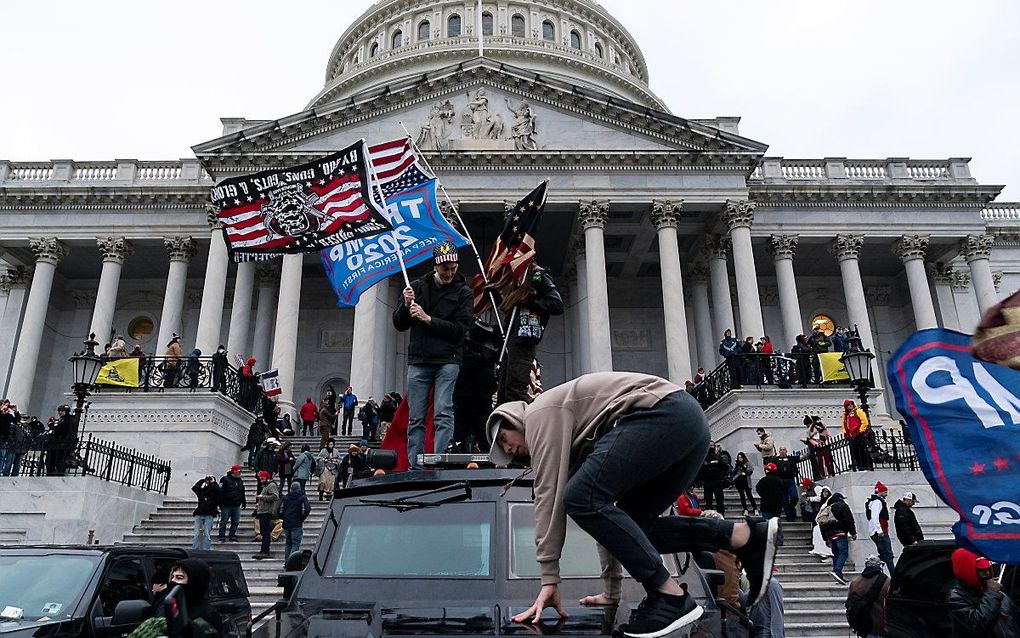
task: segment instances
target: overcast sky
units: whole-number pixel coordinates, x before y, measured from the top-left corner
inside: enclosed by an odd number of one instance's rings
[[[652,90],[680,117],[742,116],[741,134],[769,144],[769,154],[794,158],[972,157],[971,171],[981,183],[1008,185],[999,200],[1020,200],[1020,3],[1015,0],[957,0],[753,1],[604,0],[602,4],[635,36],[649,64]],[[301,110],[322,85],[329,53],[344,29],[371,4],[371,0],[308,0],[295,4],[264,0],[176,0],[169,2],[48,0],[4,3],[0,32],[3,90],[0,94],[0,158],[19,160],[173,159],[191,156],[190,146],[221,134],[220,116],[274,119]]]

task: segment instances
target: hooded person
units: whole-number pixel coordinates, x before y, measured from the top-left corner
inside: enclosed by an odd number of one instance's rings
[[[851,400],[845,400],[843,404],[844,410],[842,417],[841,432],[845,439],[849,439],[849,445],[853,471],[873,470],[870,455],[867,448],[869,433],[869,419],[866,413]]]
[[[541,589],[532,607],[512,617],[515,622],[537,622],[546,606],[565,616],[559,593],[560,561],[569,516],[598,543],[605,591],[581,600],[584,605],[607,605],[620,602],[622,568],[643,585],[648,595],[620,629],[625,636],[655,638],[688,626],[699,619],[704,611],[663,566],[661,553],[728,550],[740,558],[749,575],[751,604],[763,597],[772,572],[779,535],[779,521],[750,522],[660,515],[690,487],[706,455],[710,436],[707,421],[697,401],[677,385],[655,376],[624,372],[587,374],[543,392],[530,404],[520,400],[497,406],[486,425],[491,441],[489,458],[497,467],[528,461],[533,469],[536,554],[541,576]]]
[[[185,633],[185,638],[193,638],[221,636],[225,633],[220,614],[208,603],[207,596],[211,579],[211,571],[206,561],[195,558],[188,558],[175,563],[170,569],[170,586],[178,585],[182,587],[189,621]]]
[[[889,590],[891,579],[883,573],[883,560],[875,555],[869,555],[866,559],[861,575],[853,579],[849,586],[846,605],[847,611],[847,619],[853,629],[863,636],[886,636],[886,618],[885,605]]]
[[[181,357],[183,353],[180,343],[180,336],[174,333],[168,343],[164,354],[163,369],[163,387],[176,387]]]
[[[193,390],[197,387],[200,369],[200,358],[203,352],[198,348],[194,348],[190,355],[188,356],[186,364],[185,372],[189,381],[189,388]]]
[[[765,474],[757,483],[755,488],[760,498],[760,512],[766,520],[776,517],[781,517],[783,501],[787,492],[786,484],[777,474],[778,467],[776,463],[770,462],[764,465]]]
[[[953,571],[958,583],[950,589],[947,600],[954,638],[1020,638],[1020,613],[1008,594],[1002,593],[1000,583],[995,577],[990,560],[963,548],[956,550],[952,556]]]
[[[220,344],[215,352],[212,356],[212,371],[213,377],[211,391],[226,394],[226,374],[228,366],[228,362],[227,351],[224,345]]]
[[[292,554],[299,552],[303,535],[303,523],[311,511],[311,506],[304,491],[303,483],[295,480],[290,486],[288,492],[283,498],[280,505],[280,515],[282,519],[285,537],[284,566]]]
[[[849,540],[856,540],[857,534],[853,513],[845,502],[845,498],[843,494],[837,491],[832,494],[816,515],[822,536],[828,542],[833,554],[833,569],[830,575],[839,583],[846,586],[847,582],[842,571],[848,557],[849,549]]]

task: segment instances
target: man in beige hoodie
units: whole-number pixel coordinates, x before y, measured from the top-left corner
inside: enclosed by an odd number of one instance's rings
[[[669,574],[662,561],[661,553],[730,550],[742,561],[751,584],[750,601],[752,605],[766,593],[779,540],[779,520],[753,523],[675,516],[660,516],[692,482],[707,454],[710,430],[699,403],[681,388],[659,377],[637,373],[609,372],[586,375],[550,389],[530,403],[512,401],[496,408],[486,427],[492,440],[490,459],[497,465],[529,462],[535,473],[536,557],[540,566],[542,587],[533,606],[512,619],[517,622],[538,621],[544,608],[551,607],[565,617],[559,594],[559,561],[565,536],[567,515],[598,542],[603,568],[605,592],[582,599],[581,604],[618,604],[623,567],[644,586],[648,595],[620,630],[630,638],[658,638],[696,621],[704,611]]]

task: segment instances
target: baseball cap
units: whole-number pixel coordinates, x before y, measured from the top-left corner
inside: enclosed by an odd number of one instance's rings
[[[258,471],[258,478],[261,479],[267,480],[271,478],[271,474],[267,471]]]
[[[774,463],[770,462],[764,466],[765,471],[768,473],[773,473],[777,471],[778,470],[778,466]]]
[[[902,496],[903,499],[908,499],[916,503],[918,500],[915,494],[911,491],[905,491]]]
[[[231,472],[238,472],[242,469],[240,465],[236,465],[231,466],[230,471]]]
[[[980,570],[983,569],[992,569],[992,563],[985,557],[981,556],[976,559],[975,564],[975,568]]]

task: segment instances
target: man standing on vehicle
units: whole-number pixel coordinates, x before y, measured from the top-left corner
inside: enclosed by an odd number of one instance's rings
[[[538,622],[544,607],[552,607],[562,616],[566,615],[559,596],[560,562],[568,515],[599,544],[605,592],[583,599],[582,604],[618,604],[621,592],[622,567],[644,586],[648,595],[620,631],[631,637],[656,638],[695,622],[704,611],[663,566],[661,553],[730,550],[742,561],[751,584],[750,603],[755,604],[765,593],[772,572],[779,535],[779,520],[751,524],[699,517],[660,516],[693,481],[707,453],[709,430],[705,415],[695,399],[678,386],[655,376],[635,373],[607,372],[585,375],[544,392],[530,404],[519,400],[498,406],[486,424],[491,439],[490,460],[498,466],[529,459],[534,472],[534,506],[536,522],[536,555],[541,571],[541,590],[531,608],[513,617],[514,622]]]
[[[962,548],[956,550],[952,556],[953,570],[958,582],[949,592],[948,603],[954,638],[1017,638],[1020,634],[1020,613],[1011,598],[1001,591],[1001,585],[994,575],[990,561]]]
[[[924,539],[923,532],[912,510],[917,498],[913,492],[908,491],[894,504],[894,524],[898,539],[904,547],[918,543]]]
[[[238,526],[240,522],[241,510],[247,508],[245,485],[241,477],[241,465],[233,465],[227,474],[220,479],[220,505],[221,515],[218,538],[219,542],[238,542],[236,534]],[[229,537],[227,533],[227,522],[230,522]]]
[[[869,533],[876,546],[879,556],[886,565],[890,575],[894,570],[894,556],[892,550],[891,540],[889,536],[889,514],[886,502],[888,488],[879,480],[874,487],[874,493],[866,502],[866,518],[869,524]]]
[[[433,398],[435,434],[434,451],[442,454],[452,441],[454,433],[453,393],[462,360],[464,339],[472,325],[472,293],[463,275],[458,273],[458,260],[456,246],[444,241],[433,249],[434,270],[413,282],[405,288],[393,314],[393,324],[398,331],[410,331],[407,359],[407,395],[409,418],[407,433],[408,457],[411,469],[424,469],[418,462],[418,455],[424,452],[426,416],[430,389],[434,387]]]

